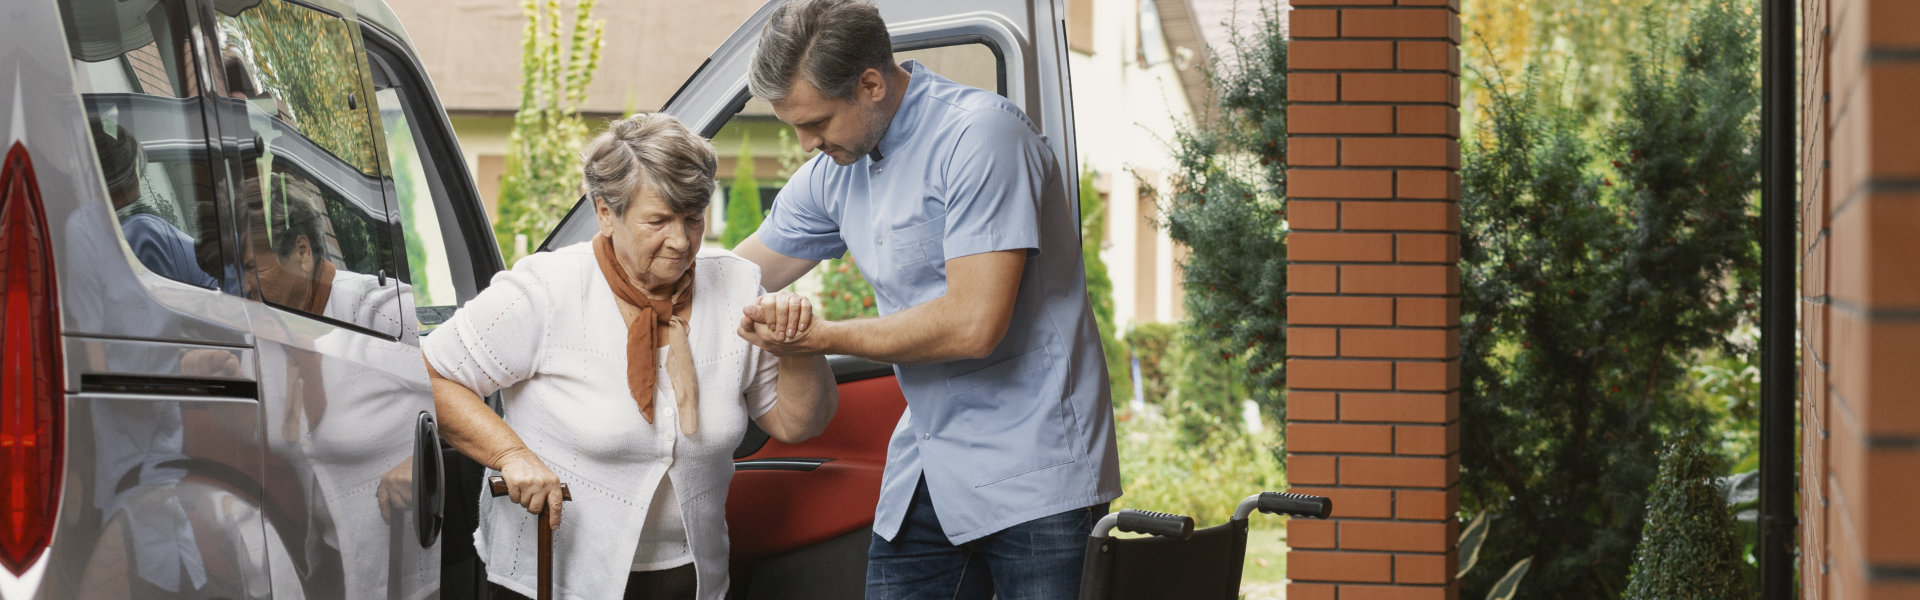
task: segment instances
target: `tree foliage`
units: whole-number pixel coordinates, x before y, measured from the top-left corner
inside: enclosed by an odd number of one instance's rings
[[[1278,420],[1283,412],[1286,305],[1285,152],[1287,59],[1282,14],[1271,4],[1262,6],[1252,35],[1235,35],[1231,45],[1232,60],[1215,63],[1207,78],[1221,109],[1178,131],[1172,141],[1175,170],[1172,186],[1163,197],[1165,224],[1171,237],[1192,250],[1182,270],[1186,311],[1204,345],[1222,348],[1226,358],[1244,359],[1246,391]]]
[[[833,321],[876,316],[877,311],[873,289],[861,274],[850,255],[826,261],[821,268],[821,290],[818,295],[819,312],[822,317]]]
[[[1139,362],[1141,394],[1146,402],[1159,402],[1171,396],[1173,388],[1173,373],[1180,363],[1170,358],[1177,337],[1184,334],[1177,324],[1150,322],[1137,324],[1131,327],[1124,337],[1124,342]]]
[[[522,8],[528,22],[523,30],[521,100],[514,118],[498,200],[499,214],[493,230],[509,265],[522,256],[525,249],[516,239],[524,239],[526,245],[539,244],[580,197],[581,180],[579,153],[589,129],[578,113],[601,56],[605,22],[590,18],[596,0],[579,0],[567,38],[562,38],[563,11],[558,0],[537,4],[535,0],[522,0]]]
[[[1628,84],[1619,100],[1626,118],[1604,127],[1599,141],[1584,136],[1586,113],[1560,103],[1548,78],[1535,68],[1511,92],[1496,79],[1482,137],[1467,147],[1463,170],[1462,299],[1462,508],[1498,514],[1481,561],[1503,565],[1534,557],[1522,596],[1561,598],[1615,598],[1624,588],[1631,556],[1644,522],[1647,491],[1656,473],[1648,461],[1667,434],[1700,426],[1708,414],[1688,399],[1688,366],[1703,352],[1750,353],[1729,335],[1743,317],[1751,318],[1758,274],[1757,228],[1758,149],[1755,23],[1751,16],[1724,4],[1703,7],[1684,27],[1649,26],[1627,64]],[[1486,569],[1468,577],[1463,595],[1479,597],[1498,574]]]
[[[1594,118],[1587,123],[1608,122],[1618,114],[1622,92],[1627,88],[1629,60],[1651,27],[1685,20],[1692,7],[1715,0],[1485,0],[1461,5],[1462,29],[1468,34],[1463,41],[1464,58],[1470,69],[1516,73],[1534,65],[1563,79],[1565,84],[1554,91],[1556,100],[1577,113]],[[1471,106],[1482,106],[1491,101],[1490,88],[1469,77],[1463,96]]]
[[[1163,405],[1169,418],[1173,420],[1179,443],[1201,445],[1210,444],[1216,435],[1226,435],[1228,439],[1244,430],[1242,400],[1248,397],[1245,359],[1235,356],[1225,342],[1188,331],[1173,340],[1168,351],[1168,361],[1176,367],[1171,376],[1172,396]],[[1189,330],[1195,326],[1187,324]]]
[[[755,176],[750,136],[743,134],[739,154],[735,161],[734,174],[729,190],[726,211],[725,228],[722,234],[722,244],[730,250],[757,231],[764,217],[758,181]]]
[[[343,161],[368,175],[379,174],[375,145],[385,141],[375,133],[369,109],[372,102],[370,76],[355,66],[366,64],[360,56],[362,40],[336,18],[305,7],[276,1],[264,2],[243,11],[234,19],[260,83],[274,98],[297,110],[285,111],[275,116]],[[358,96],[356,103],[345,101],[349,94]]]
[[[1717,477],[1724,469],[1715,456],[1697,436],[1685,435],[1662,457],[1658,479],[1646,504],[1647,522],[1633,561],[1630,582],[1624,595],[1627,600],[1705,600],[1754,598],[1742,559],[1742,542],[1737,536],[1738,529],[1723,500]]]
[[[1117,338],[1114,308],[1113,288],[1107,266],[1100,255],[1106,230],[1106,202],[1094,185],[1094,173],[1084,170],[1079,179],[1081,238],[1087,297],[1093,310],[1106,361],[1113,401],[1117,404],[1124,404],[1132,395],[1131,373],[1125,345]]]

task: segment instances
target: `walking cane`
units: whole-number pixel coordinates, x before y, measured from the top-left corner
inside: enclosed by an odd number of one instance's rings
[[[550,525],[549,512],[555,507],[550,504],[544,507],[539,515],[537,543],[538,560],[537,565],[537,600],[553,600],[552,529]],[[508,495],[508,489],[503,477],[492,475],[489,479],[490,490],[493,498]],[[570,490],[563,482],[560,486],[563,501],[571,501]]]

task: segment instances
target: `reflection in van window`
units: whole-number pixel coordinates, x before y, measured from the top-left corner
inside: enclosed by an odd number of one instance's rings
[[[254,110],[248,112],[268,116],[364,175],[377,176],[380,172],[374,144],[373,123],[368,112],[367,81],[360,66],[359,41],[347,23],[336,17],[277,0],[263,0],[234,15],[221,14],[217,20],[222,44],[221,52],[230,97],[243,97]]]
[[[446,243],[440,227],[435,190],[428,180],[423,158],[427,155],[403,107],[400,89],[391,87],[375,92],[382,121],[403,231],[410,279],[415,295],[415,305],[422,307],[454,307],[458,301]],[[422,329],[429,329],[438,322],[427,323],[423,318]]]
[[[239,293],[238,277],[222,256],[199,89],[204,76],[197,68],[182,0],[131,5],[111,0],[63,0],[61,4],[77,87],[89,116],[89,130],[110,200],[128,246],[146,269],[169,279],[206,288]]]
[[[239,7],[237,14],[219,13],[216,19],[224,96],[246,113],[252,141],[243,143],[239,191],[245,268],[254,275],[248,293],[277,306],[396,337],[411,326],[402,326],[401,285],[395,278],[394,219],[386,197],[393,182],[383,176],[371,94],[356,32],[342,19],[278,0],[266,0]]]

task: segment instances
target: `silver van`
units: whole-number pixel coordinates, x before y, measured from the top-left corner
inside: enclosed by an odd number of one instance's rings
[[[470,546],[482,470],[440,443],[418,342],[504,267],[482,204],[439,101],[394,14],[379,0],[8,0],[0,10],[0,287],[0,598],[473,598],[485,595],[484,570]],[[825,436],[792,446],[751,431],[739,449],[729,506],[736,598],[857,597],[888,434],[905,407],[889,366],[836,357],[842,408]],[[949,64],[1023,106],[1074,170],[1062,2],[879,0],[903,58]],[[736,119],[766,119],[748,100],[745,66],[770,7],[763,7],[724,43],[663,108],[710,137]],[[594,220],[576,207],[541,247],[546,250],[589,238]]]

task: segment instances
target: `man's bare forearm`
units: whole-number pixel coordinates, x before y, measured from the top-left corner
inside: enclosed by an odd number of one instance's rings
[[[743,320],[738,333],[750,342],[779,355],[844,354],[897,364],[919,364],[986,357],[996,348],[1005,335],[1011,321],[1026,258],[1023,250],[1008,250],[971,255],[947,261],[948,286],[945,294],[924,303],[887,316],[834,322],[816,318],[810,331],[796,340],[782,341],[755,332],[764,328],[764,321],[757,324],[751,311]]]
[[[958,309],[954,296],[943,297],[887,316],[855,319],[836,322],[817,321],[815,335],[821,335],[828,354],[845,354],[882,362],[904,364],[923,364],[983,357],[990,353],[1005,333],[1004,323],[997,328],[970,318],[972,312]]]

